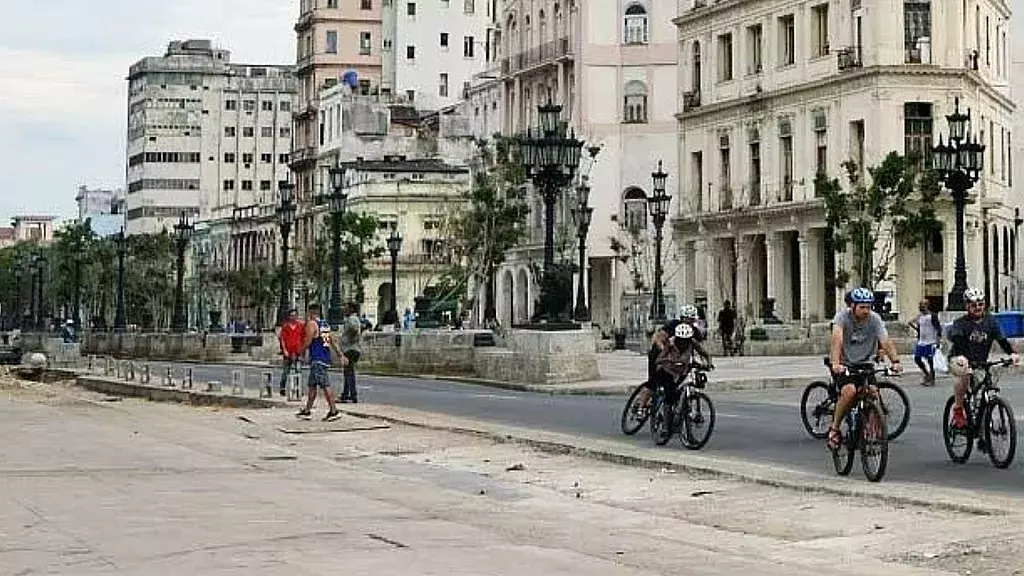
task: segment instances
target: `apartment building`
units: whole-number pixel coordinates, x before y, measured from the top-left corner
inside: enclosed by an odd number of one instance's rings
[[[183,212],[191,218],[216,219],[232,213],[235,208],[276,202],[279,184],[288,178],[292,136],[292,114],[297,88],[291,66],[231,64],[229,51],[214,47],[209,40],[172,41],[163,57],[147,57],[132,65],[129,72],[126,221],[128,234],[149,233],[172,228]]]
[[[562,117],[581,138],[600,151],[593,160],[585,150],[579,172],[588,174],[592,187],[589,203],[595,210],[588,236],[588,270],[584,270],[593,322],[606,329],[646,326],[653,280],[652,228],[645,199],[652,194],[652,175],[661,160],[668,174],[667,193],[676,197],[678,140],[676,118],[677,30],[670,21],[677,11],[674,3],[631,0],[509,0],[500,3],[497,39],[499,50],[498,65],[484,76],[497,75],[498,81],[482,80],[471,87],[467,109],[476,131],[518,134],[538,125],[537,107],[549,101],[563,106]],[[532,194],[531,234],[527,244],[511,252],[498,275],[498,318],[505,326],[531,318],[539,289],[532,271],[542,259],[543,209],[539,194]],[[557,212],[561,234],[570,231],[572,202],[568,195],[560,200]],[[676,308],[676,294],[666,292],[668,309]],[[666,277],[676,275],[669,257]],[[575,262],[571,251],[559,257]],[[668,242],[666,255],[674,249]]]
[[[833,248],[822,199],[815,197],[814,181],[818,172],[840,178],[844,161],[853,160],[863,170],[880,162],[890,151],[928,155],[941,134],[949,135],[945,116],[953,111],[955,98],[972,111],[972,129],[987,147],[984,173],[967,211],[967,260],[970,285],[986,288],[995,307],[1015,306],[1016,238],[1014,211],[1021,199],[1012,192],[1012,137],[1008,42],[1010,10],[1007,0],[966,0],[957,3],[922,0],[847,0],[833,1],[759,0],[716,2],[683,0],[677,17],[680,91],[678,126],[680,190],[679,214],[673,223],[682,272],[677,287],[684,299],[702,302],[713,312],[727,299],[747,305],[747,315],[761,317],[772,298],[775,316],[785,321],[824,321],[832,316],[843,289],[834,283],[839,270],[851,268]],[[945,196],[938,209],[943,230],[914,250],[901,250],[894,261],[892,277],[877,287],[887,293],[892,309],[906,319],[923,296],[942,305],[954,279],[955,223],[951,204]]]

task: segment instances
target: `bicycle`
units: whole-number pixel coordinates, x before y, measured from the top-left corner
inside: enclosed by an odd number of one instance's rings
[[[623,410],[620,421],[620,425],[623,433],[629,436],[636,434],[647,422],[652,412],[660,408],[660,402],[663,401],[663,394],[659,396],[656,389],[652,394],[648,406],[642,405],[639,401],[639,394],[644,390],[647,383],[646,382],[637,386],[629,397]]]
[[[800,406],[802,422],[805,428],[813,439],[825,439],[832,421],[838,396],[838,390],[832,381],[813,381],[805,388],[802,394]],[[901,387],[893,382],[885,380],[879,381],[872,374],[871,383],[879,390],[878,402],[887,420],[888,440],[893,441],[903,434],[909,424],[911,408],[908,395]],[[831,373],[831,359],[825,356],[824,363]],[[902,414],[898,419],[894,416],[899,414],[902,408]],[[896,396],[886,401],[886,396]]]
[[[841,424],[842,441],[839,447],[831,450],[833,462],[836,472],[842,476],[847,476],[852,469],[855,452],[859,450],[861,454],[862,468],[867,479],[872,482],[879,482],[884,476],[888,461],[888,439],[886,418],[877,400],[878,394],[872,389],[874,377],[878,374],[890,375],[894,373],[888,367],[876,369],[874,364],[856,364],[847,367],[849,375],[863,379],[858,384],[856,399]]]
[[[988,454],[992,463],[996,468],[1003,469],[1009,467],[1015,456],[1017,437],[1015,421],[1012,409],[1006,401],[999,396],[1000,389],[996,385],[998,379],[991,368],[999,366],[1006,367],[1013,363],[1009,358],[977,364],[971,367],[985,372],[980,381],[972,375],[971,385],[965,397],[964,408],[967,418],[967,428],[957,428],[952,426],[951,419],[955,399],[953,395],[947,400],[943,415],[943,434],[946,450],[952,461],[959,464],[965,464],[970,457],[974,446],[974,440],[977,439],[979,450]],[[997,456],[993,447],[993,438],[1006,437],[1008,444],[1005,457]],[[965,441],[963,447],[959,452],[954,444],[961,436]],[[980,427],[977,419],[981,415]],[[984,436],[981,436],[983,426]]]
[[[657,445],[665,445],[678,431],[683,446],[692,450],[698,450],[704,447],[710,439],[715,423],[715,409],[711,400],[702,390],[707,386],[707,374],[714,366],[693,365],[692,377],[684,379],[678,383],[677,397],[674,403],[665,402],[665,391],[663,386],[658,385],[654,396],[658,399],[659,410],[651,410],[650,425],[652,436]]]

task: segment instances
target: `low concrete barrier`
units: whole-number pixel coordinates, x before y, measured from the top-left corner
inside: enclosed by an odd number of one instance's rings
[[[253,397],[229,395],[142,384],[93,375],[80,375],[76,380],[76,384],[86,389],[110,395],[136,397],[156,401],[169,401],[202,406],[220,406],[236,408],[269,408],[279,405],[272,400]]]

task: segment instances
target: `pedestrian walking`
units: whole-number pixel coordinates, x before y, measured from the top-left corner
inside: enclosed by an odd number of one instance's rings
[[[299,317],[298,310],[294,308],[288,311],[288,315],[282,321],[278,337],[280,350],[282,357],[282,370],[279,387],[281,396],[285,396],[289,374],[300,371],[300,359],[302,355],[305,325]]]
[[[930,310],[930,302],[923,299],[919,304],[919,315],[908,324],[917,332],[917,343],[915,347],[914,359],[924,376],[922,386],[933,386],[935,382],[934,358],[942,335],[942,327],[937,314]]]
[[[332,336],[330,325],[321,318],[321,307],[317,304],[308,306],[303,351],[308,351],[310,364],[308,383],[307,405],[297,413],[298,417],[309,418],[317,396],[317,390],[322,388],[329,410],[323,421],[331,421],[340,417],[330,385],[329,372],[332,361],[332,351],[343,358],[337,343]]]
[[[357,304],[351,302],[346,305],[346,317],[343,324],[340,337],[341,356],[343,367],[344,385],[341,397],[341,403],[357,403],[357,396],[355,367],[361,356],[361,324]]]
[[[718,330],[722,341],[723,349],[723,354],[727,356],[732,356],[734,352],[733,334],[735,330],[736,317],[736,313],[732,306],[730,301],[726,300],[717,317]]]

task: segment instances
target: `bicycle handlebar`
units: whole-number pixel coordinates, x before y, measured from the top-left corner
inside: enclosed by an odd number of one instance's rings
[[[991,368],[998,366],[1007,367],[1013,365],[1013,360],[1009,358],[1003,358],[992,361],[988,361],[981,363],[971,363],[971,368],[976,369],[981,369],[988,370]]]

